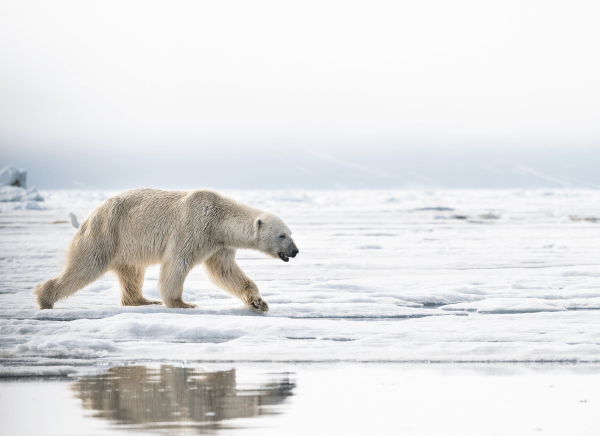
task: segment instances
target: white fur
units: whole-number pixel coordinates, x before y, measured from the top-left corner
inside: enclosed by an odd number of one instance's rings
[[[195,306],[182,301],[183,284],[188,273],[195,266],[202,263],[213,282],[248,305],[262,311],[268,311],[268,305],[260,296],[257,286],[244,273],[235,261],[236,249],[241,248],[258,250],[275,258],[280,257],[287,262],[289,256],[294,257],[298,251],[292,239],[290,230],[278,217],[241,203],[210,190],[200,190],[189,192],[140,189],[124,192],[103,202],[82,222],[67,251],[65,267],[60,275],[37,286],[35,291],[40,309],[52,308],[55,302],[68,297],[110,270],[116,273],[121,285],[121,305],[161,304],[160,302],[145,299],[142,294],[142,286],[145,270],[149,265],[161,263],[158,287],[162,301],[167,307],[189,308]]]

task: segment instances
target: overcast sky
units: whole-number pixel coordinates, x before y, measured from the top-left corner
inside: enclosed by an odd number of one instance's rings
[[[40,188],[123,188],[145,186],[173,188],[214,187],[238,188],[341,187],[600,187],[600,20],[600,1],[372,1],[354,2],[210,1],[142,2],[124,1],[2,1],[0,12],[0,165],[11,163],[29,169],[29,180]]]

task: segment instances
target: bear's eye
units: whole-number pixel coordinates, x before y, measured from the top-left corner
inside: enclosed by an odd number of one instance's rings
[[[281,237],[279,238],[285,238],[286,237],[285,234],[283,234],[279,236]]]

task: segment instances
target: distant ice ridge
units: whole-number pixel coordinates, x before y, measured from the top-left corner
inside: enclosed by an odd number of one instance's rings
[[[0,170],[0,186],[10,186],[26,188],[26,181],[27,173],[24,169],[18,170],[16,167],[9,165]]]
[[[32,201],[39,202],[44,201],[43,197],[40,195],[36,189],[25,189],[20,187],[8,186],[0,186],[0,202],[15,202]]]
[[[36,202],[45,201],[36,189],[27,189],[26,183],[27,173],[24,169],[17,169],[16,167],[9,165],[0,170],[0,203],[17,203],[15,204],[2,204],[2,211],[5,212],[9,210],[21,210],[25,209],[32,210],[43,210],[44,208]]]

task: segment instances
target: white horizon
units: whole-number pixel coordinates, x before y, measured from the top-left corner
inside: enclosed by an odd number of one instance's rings
[[[217,167],[242,187],[254,174],[242,164],[233,174],[227,162],[232,157],[264,172],[261,162],[278,162],[278,155],[309,172],[290,170],[293,178],[314,172],[310,186],[327,187],[347,183],[348,175],[332,181],[322,173],[364,167],[399,180],[395,186],[404,186],[411,172],[443,186],[471,186],[460,179],[464,160],[474,160],[474,167],[497,169],[510,164],[502,182],[489,182],[488,186],[513,186],[515,174],[528,174],[534,185],[523,181],[520,186],[600,186],[593,170],[569,171],[599,163],[600,75],[600,3],[579,1],[481,3],[476,1],[442,2],[305,2],[299,5],[276,2],[113,2],[3,2],[0,18],[0,164],[15,163],[39,174],[45,186],[64,187],[98,178],[99,186],[108,187],[111,168],[129,168],[144,184],[147,177],[135,163],[139,159],[156,173],[166,161],[170,167],[194,161]],[[435,179],[440,170],[418,163],[432,156],[445,161],[448,172]],[[368,176],[359,182],[374,187],[381,186],[369,180],[378,175],[358,170]],[[188,175],[174,184],[203,182]],[[319,150],[302,156],[302,162],[294,162],[302,149]],[[224,185],[219,177],[209,176],[208,183]],[[119,170],[120,186],[129,184]],[[472,186],[486,186],[482,177]],[[256,185],[269,186],[268,178]]]

